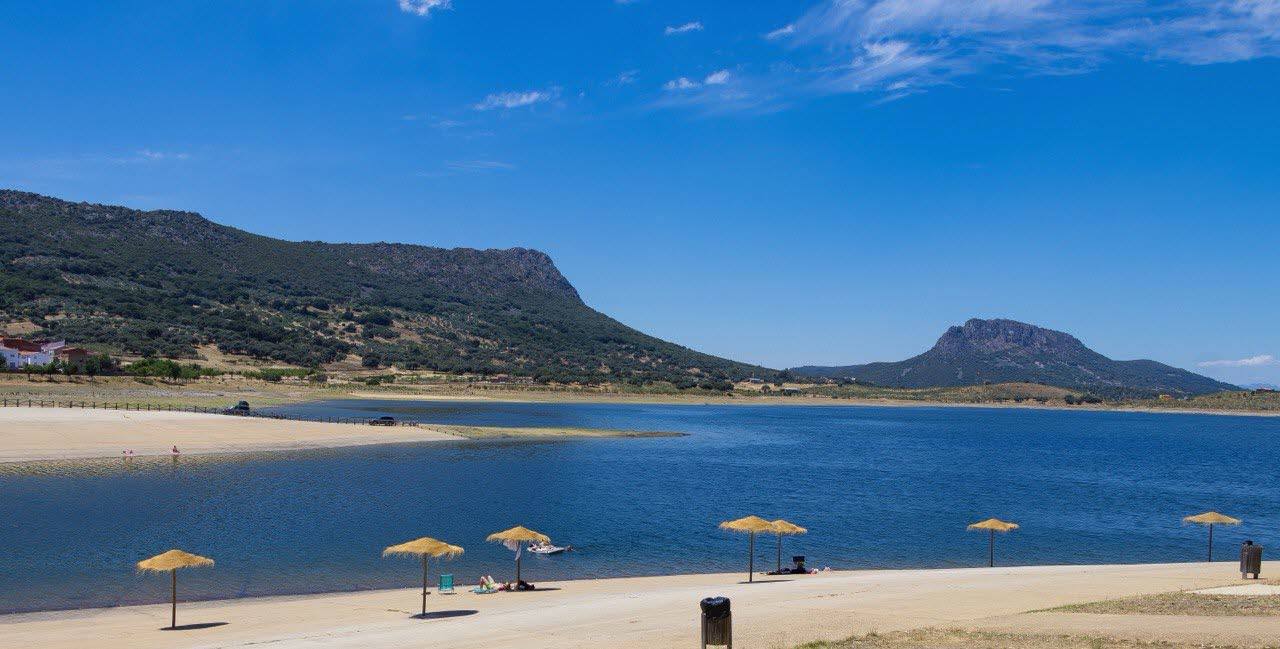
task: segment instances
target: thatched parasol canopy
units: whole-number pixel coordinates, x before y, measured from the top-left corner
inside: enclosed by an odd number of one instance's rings
[[[989,567],[994,567],[994,537],[996,532],[1006,533],[1019,528],[1019,524],[1003,521],[997,518],[990,518],[979,522],[968,525],[966,529],[971,530],[987,531],[989,534]]]
[[[505,544],[516,543],[516,584],[519,585],[521,578],[521,554],[518,543],[533,542],[550,543],[550,537],[536,531],[518,525],[505,531],[490,534],[486,540],[490,542],[501,542]]]
[[[516,542],[536,542],[550,543],[550,537],[519,525],[507,530],[489,535],[486,540],[490,542],[505,542],[509,541]]]
[[[783,519],[778,519],[771,522],[772,530],[777,536],[777,562],[776,571],[781,573],[782,540],[783,535],[793,535],[806,534],[808,530],[805,528],[790,522]]]
[[[967,530],[986,530],[996,532],[1008,532],[1019,528],[1018,524],[1001,520],[996,518],[991,518],[967,526]]]
[[[739,532],[753,533],[770,532],[774,531],[773,524],[764,519],[754,515],[750,515],[742,518],[729,521],[724,521],[719,524],[720,529]]]
[[[1182,522],[1206,525],[1222,524],[1220,525],[1237,525],[1243,522],[1239,519],[1228,516],[1215,511],[1210,511],[1196,515],[1184,517]]]
[[[214,566],[214,560],[177,549],[173,549],[137,563],[136,568],[142,572],[163,572],[167,571],[171,573],[171,628],[177,629],[176,620],[176,571],[180,568]]]
[[[412,555],[421,557],[423,570],[422,575],[422,616],[426,616],[425,608],[427,593],[428,571],[428,558],[450,558],[462,555],[465,549],[430,537],[423,537],[415,540],[385,548],[382,554],[384,557],[395,555]]]
[[[173,549],[137,563],[137,570],[144,572],[163,572],[190,567],[202,567],[214,565],[214,560],[177,549]]]
[[[452,558],[463,553],[464,549],[430,537],[423,537],[412,541],[388,547],[382,552],[383,556],[400,555],[426,556],[435,558],[440,557]]]
[[[1182,522],[1204,525],[1208,527],[1208,560],[1212,562],[1213,550],[1213,525],[1236,525],[1241,524],[1242,520],[1225,515],[1215,511],[1208,511],[1200,514],[1184,517]]]
[[[750,515],[745,517],[719,523],[719,529],[749,534],[749,557],[748,582],[752,582],[754,574],[754,543],[756,533],[775,532],[773,523],[754,515]]]
[[[774,532],[781,535],[794,535],[807,533],[807,529],[790,522],[783,519],[778,519],[771,522]]]

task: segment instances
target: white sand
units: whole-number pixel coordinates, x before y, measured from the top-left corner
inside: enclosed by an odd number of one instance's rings
[[[424,621],[410,617],[420,604],[415,589],[179,604],[179,624],[226,623],[220,626],[179,631],[160,631],[168,622],[168,605],[0,616],[0,644],[13,647],[126,649],[265,646],[273,649],[453,647],[543,649],[585,647],[648,649],[696,646],[699,599],[722,594],[733,600],[736,648],[788,647],[806,641],[930,626],[1055,632],[1068,627],[1089,635],[1124,634],[1152,640],[1169,637],[1209,642],[1221,634],[1243,644],[1280,644],[1280,619],[1255,619],[1243,625],[1233,618],[1196,618],[1024,613],[1033,610],[1119,597],[1229,584],[1238,580],[1235,563],[1188,564],[841,572],[814,576],[766,578],[754,584],[741,584],[742,574],[700,575],[599,580],[539,584],[560,589],[526,593],[429,595],[428,610],[453,615]],[[157,596],[167,594],[167,580],[156,577]],[[404,581],[411,584],[415,575],[407,568]]]
[[[168,455],[175,444],[183,455],[348,446],[384,443],[457,439],[451,435],[420,427],[377,427],[361,425],[303,422],[197,413],[101,410],[61,408],[11,408],[0,408],[0,462],[11,462],[108,457],[120,457],[123,449],[132,449],[138,455]]]

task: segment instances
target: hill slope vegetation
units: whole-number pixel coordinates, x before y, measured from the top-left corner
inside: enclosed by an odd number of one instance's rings
[[[792,372],[801,376],[851,379],[883,386],[910,388],[942,387],[1021,382],[1036,383],[1092,392],[1107,396],[1195,395],[1237,389],[1233,386],[1191,372],[1149,360],[1116,361],[1094,351],[1069,334],[1011,320],[997,319],[991,320],[971,319],[963,325],[950,327],[929,351],[903,361],[834,367],[812,366],[793,368]]]
[[[44,334],[127,353],[191,358],[199,345],[213,344],[225,352],[308,366],[360,359],[367,367],[388,366],[493,374],[504,373],[558,381],[670,381],[681,386],[717,384],[750,376],[772,376],[774,372],[697,352],[638,332],[588,307],[544,252],[519,248],[504,250],[446,249],[392,243],[342,244],[280,241],[218,224],[188,211],[149,211],[66,201],[24,192],[0,191],[0,322],[32,321]]]

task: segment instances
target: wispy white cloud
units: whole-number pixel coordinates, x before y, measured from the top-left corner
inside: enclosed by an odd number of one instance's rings
[[[1231,62],[1280,55],[1280,0],[1012,0],[826,0],[787,26],[766,35],[771,41],[784,39],[793,49],[817,52],[804,82],[798,84],[817,93],[862,92],[902,93],[905,87],[914,92],[984,72],[1005,75],[1081,74],[1120,58],[1199,64]]]
[[[790,35],[795,33],[796,29],[795,24],[789,24],[769,32],[764,37],[769,40],[776,40]]]
[[[470,160],[458,160],[444,162],[439,169],[418,172],[416,175],[423,178],[437,178],[467,174],[484,174],[516,170],[517,166],[511,163],[490,159],[474,159]]]
[[[731,75],[728,70],[719,70],[721,71],[714,72],[706,76],[703,83],[707,85],[724,85],[729,82]]]
[[[441,9],[450,9],[452,5],[452,0],[398,0],[398,5],[401,11],[419,16],[426,17],[434,10]]]
[[[1271,355],[1265,354],[1242,359],[1214,360],[1201,362],[1197,364],[1201,367],[1251,367],[1274,366],[1280,366],[1280,361]]]
[[[705,114],[716,114],[736,112],[773,112],[785,106],[786,102],[775,89],[766,83],[767,79],[740,77],[727,68],[706,75],[700,78],[678,77],[663,84],[664,96],[651,105],[655,108],[692,108]]]
[[[698,21],[694,21],[676,26],[667,26],[664,31],[665,35],[669,36],[689,33],[694,32],[703,31],[704,27],[702,23]]]
[[[664,89],[670,91],[687,90],[699,87],[701,84],[686,77],[681,77],[668,81],[663,86]]]
[[[497,109],[510,109],[531,106],[550,101],[558,95],[558,89],[540,90],[517,92],[506,92],[491,94],[487,96],[480,102],[473,106],[474,110],[481,111],[487,111]]]
[[[620,86],[629,85],[635,83],[638,77],[639,71],[637,70],[628,70],[622,72],[612,79],[607,82],[607,85]]]
[[[700,81],[691,79],[683,76],[666,82],[663,86],[664,90],[672,91],[689,90],[705,86],[720,86],[728,84],[731,79],[731,74],[729,70],[721,70],[709,74]]]
[[[182,160],[187,160],[191,157],[189,153],[183,152],[173,152],[157,151],[149,149],[140,149],[131,157],[121,158],[118,160],[128,162],[151,161]]]

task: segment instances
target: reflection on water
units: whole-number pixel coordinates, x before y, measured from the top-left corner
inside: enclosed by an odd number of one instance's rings
[[[537,580],[744,569],[745,539],[716,529],[716,522],[750,513],[793,520],[811,529],[808,535],[787,539],[787,552],[808,555],[810,565],[843,568],[978,565],[985,560],[985,539],[963,531],[966,524],[995,514],[1024,526],[997,543],[997,560],[1007,564],[1197,560],[1203,554],[1204,530],[1181,526],[1180,516],[1213,508],[1243,517],[1246,525],[1217,531],[1223,553],[1248,536],[1265,545],[1277,526],[1280,489],[1266,478],[1280,459],[1280,419],[992,409],[893,408],[599,404],[412,403],[376,401],[317,404],[297,407],[309,414],[376,413],[465,425],[596,427],[687,432],[689,437],[617,440],[444,442],[266,453],[34,463],[0,468],[0,612],[165,601],[168,580],[134,573],[133,562],[175,546],[213,558],[217,566],[183,573],[183,597],[204,598],[411,586],[421,577],[414,560],[380,558],[384,546],[429,534],[465,546],[466,555],[444,566],[462,585],[486,574],[509,579],[512,554],[484,536],[519,523],[545,532],[576,551],[552,557],[525,556],[525,578]],[[758,543],[757,566],[773,563],[772,540]]]

